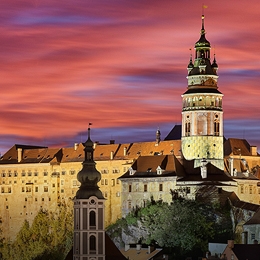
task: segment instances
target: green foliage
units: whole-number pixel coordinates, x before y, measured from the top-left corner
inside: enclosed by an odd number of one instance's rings
[[[232,227],[229,215],[227,214],[228,210],[223,209],[216,205],[205,204],[194,200],[187,200],[183,198],[176,198],[170,205],[161,201],[155,202],[153,199],[145,208],[137,208],[130,213],[123,219],[119,220],[114,224],[109,227],[107,231],[109,235],[118,240],[118,236],[122,235],[122,233],[132,235],[130,240],[147,244],[155,244],[165,248],[171,248],[175,253],[175,258],[178,259],[178,257],[188,255],[192,252],[199,252],[201,253],[207,251],[208,242],[232,230]],[[140,242],[135,232],[130,232],[136,228],[146,231]],[[224,223],[224,227],[222,228],[223,223]],[[123,242],[128,243],[128,241]]]
[[[21,229],[17,235],[16,240],[12,243],[4,243],[3,248],[2,256],[4,260],[14,259],[15,260],[42,260],[46,259],[63,260],[72,246],[73,236],[73,214],[71,208],[73,208],[63,203],[56,212],[50,212],[46,210],[40,210],[33,222],[31,227],[26,219]]]

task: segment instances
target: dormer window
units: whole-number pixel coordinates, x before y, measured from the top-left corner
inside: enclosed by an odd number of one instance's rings
[[[156,170],[158,175],[161,175],[163,171],[163,170],[159,165]]]
[[[131,166],[129,169],[129,175],[134,175],[136,171],[137,170],[134,170]]]

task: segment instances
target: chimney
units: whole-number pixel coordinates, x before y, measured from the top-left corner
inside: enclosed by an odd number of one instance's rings
[[[137,251],[141,250],[142,246],[141,244],[136,244],[136,249]]]
[[[93,148],[94,150],[99,143],[99,141],[95,141],[93,145]]]
[[[234,168],[233,163],[233,158],[231,157],[230,156],[228,160],[229,162],[229,171],[231,176],[235,175],[233,174],[234,172],[233,166]]]
[[[250,152],[252,156],[257,156],[257,146],[250,146]]]
[[[228,247],[230,248],[234,248],[234,240],[228,240]]]
[[[148,246],[148,254],[151,254],[155,249],[155,247],[153,246]]]
[[[127,147],[124,147],[124,156],[128,155],[127,154]]]
[[[115,140],[110,140],[110,144],[115,144]]]
[[[74,143],[74,150],[76,151],[78,149],[79,145],[78,143]]]
[[[206,167],[207,163],[207,160],[204,158],[205,159],[201,160],[201,164],[200,168],[201,172],[201,177],[204,178],[202,179],[207,178],[207,165]]]
[[[22,150],[23,152],[22,148],[18,148],[17,150],[18,156],[18,162],[21,162],[22,160]]]
[[[110,160],[113,160],[114,156],[114,151],[111,151],[110,156]]]

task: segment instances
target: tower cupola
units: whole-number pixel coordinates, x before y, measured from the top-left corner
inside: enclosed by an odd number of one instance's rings
[[[77,178],[81,185],[79,189],[76,194],[76,198],[79,199],[87,199],[91,196],[95,196],[98,198],[103,199],[103,197],[102,193],[99,189],[97,183],[101,180],[101,176],[100,172],[96,169],[96,164],[94,161],[93,154],[94,152],[93,143],[90,138],[90,126],[88,129],[88,138],[86,142],[84,144],[85,158],[82,164],[83,165],[82,169],[78,172]]]

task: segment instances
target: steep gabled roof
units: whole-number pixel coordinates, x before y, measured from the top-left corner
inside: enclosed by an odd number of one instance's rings
[[[207,177],[203,179],[201,175],[201,171],[200,167],[198,167],[194,168],[194,160],[183,160],[183,162],[184,168],[186,173],[184,177],[178,180],[180,182],[185,181],[185,182],[189,181],[194,182],[204,182],[211,183],[215,185],[220,185],[220,182],[231,182],[235,183],[235,181],[228,175],[222,170],[216,167],[212,164],[210,162],[206,164],[207,170]]]
[[[152,177],[173,176],[184,176],[184,172],[182,166],[175,156],[173,155],[157,155],[155,156],[140,156],[133,164],[131,168],[134,170],[134,174],[131,174],[131,170],[128,170],[125,174],[120,177],[120,179],[128,178],[145,177]],[[162,170],[162,174],[157,174],[157,169],[158,165]]]
[[[232,250],[236,256],[238,260],[259,260],[260,252],[260,244],[235,244],[233,249]]]
[[[175,125],[173,128],[165,138],[164,140],[166,141],[167,140],[181,140],[181,137],[182,125]]]
[[[155,142],[145,142],[133,143],[129,148],[127,152],[127,158],[132,159],[133,159],[139,156],[149,156],[167,154],[173,154],[178,155],[180,154],[181,146],[181,140],[170,140],[168,141],[162,141],[158,144]]]
[[[28,163],[48,163],[52,161],[52,160],[56,160],[58,163],[61,159],[61,153],[59,148],[50,148],[41,146],[21,145],[17,145],[17,144],[12,147],[2,156],[0,160],[0,164],[7,164]],[[21,149],[21,161],[18,161],[18,149]]]
[[[224,155],[227,156],[238,155],[245,156],[249,156],[251,155],[250,150],[250,145],[245,139],[229,138],[224,144]]]
[[[260,224],[260,207],[257,212],[253,215],[251,219],[247,221],[244,225],[251,225]]]
[[[69,162],[83,162],[85,154],[84,151],[84,145],[81,143],[77,145],[79,146],[74,147],[62,148],[62,163]]]

